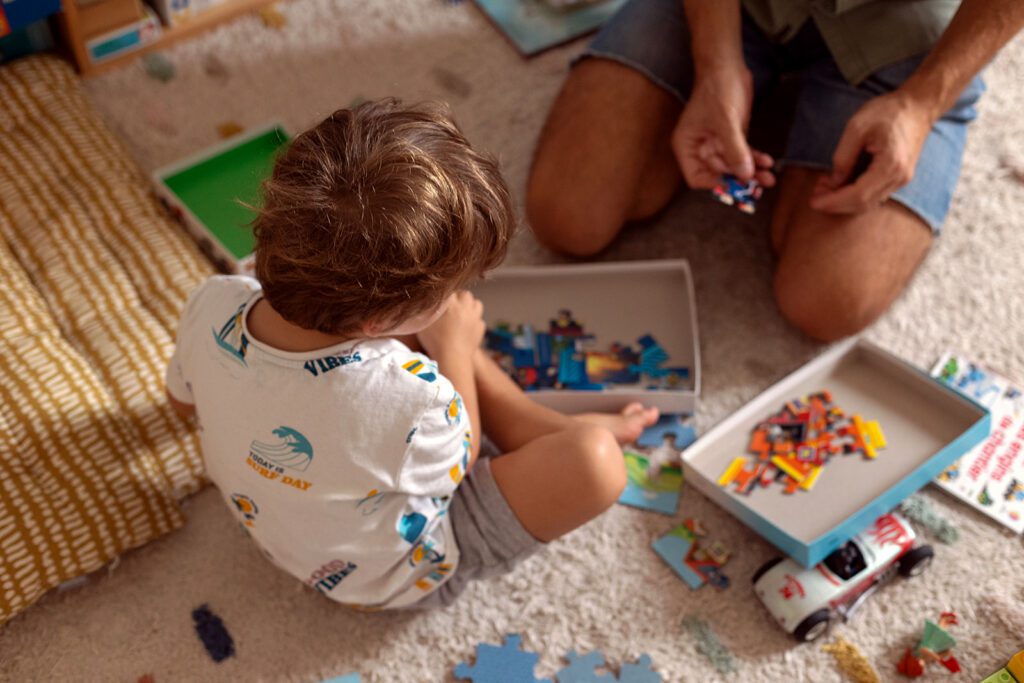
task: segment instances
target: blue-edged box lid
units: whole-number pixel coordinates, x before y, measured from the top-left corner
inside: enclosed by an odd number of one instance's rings
[[[988,410],[872,343],[857,339],[839,344],[778,382],[733,414],[718,423],[683,454],[686,480],[806,568],[814,565],[937,476],[944,469],[987,436],[991,421]],[[831,392],[834,404],[850,415],[857,414],[865,421],[877,421],[887,443],[872,460],[860,453],[833,455],[825,465],[812,488],[786,494],[779,482],[738,494],[735,485],[719,486],[719,481],[738,457],[756,458],[747,451],[753,429],[789,401],[825,390]]]

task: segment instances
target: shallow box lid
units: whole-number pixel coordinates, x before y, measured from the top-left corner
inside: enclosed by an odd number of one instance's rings
[[[499,268],[474,287],[474,293],[484,304],[484,316],[489,328],[502,321],[516,325],[530,322],[536,331],[544,331],[560,309],[569,309],[587,332],[596,336],[595,350],[605,350],[615,341],[636,347],[638,337],[650,333],[670,356],[664,367],[685,366],[690,369],[689,378],[675,389],[646,390],[642,385],[614,385],[600,391],[542,389],[526,392],[536,402],[567,413],[617,411],[634,400],[656,407],[663,413],[695,413],[700,387],[700,361],[696,309],[691,272],[685,259],[650,261],[509,267]]]
[[[815,564],[923,486],[987,435],[991,425],[988,410],[868,341],[854,339],[838,345],[779,381],[698,439],[683,455],[686,480],[806,568]],[[873,461],[858,454],[832,456],[812,489],[785,495],[778,483],[743,495],[716,483],[735,457],[747,454],[748,441],[754,427],[790,400],[823,390],[831,391],[834,403],[848,414],[858,414],[865,420],[878,420],[888,443]]]

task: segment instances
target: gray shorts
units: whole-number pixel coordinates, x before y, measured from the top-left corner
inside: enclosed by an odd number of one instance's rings
[[[543,544],[532,536],[521,524],[496,484],[491,471],[491,461],[494,451],[485,443],[478,460],[456,490],[449,508],[454,533],[459,550],[460,558],[454,574],[437,589],[412,606],[416,608],[429,608],[449,605],[460,595],[470,581],[489,578],[509,572],[522,560],[534,553]]]
[[[914,71],[926,55],[921,55],[884,67],[854,86],[845,81],[812,21],[808,21],[798,36],[783,45],[771,41],[745,13],[741,35],[745,62],[752,75],[755,91],[759,93],[772,81],[784,77],[797,79],[800,85],[793,120],[788,129],[777,133],[786,140],[780,164],[823,170],[831,169],[833,153],[850,117],[869,99],[897,89]],[[580,58],[603,57],[633,68],[685,103],[693,83],[693,66],[686,18],[681,0],[630,0],[604,27]],[[913,179],[893,194],[891,198],[909,208],[938,233],[946,216],[958,179],[968,123],[976,117],[974,106],[985,89],[981,76],[974,78],[948,112],[936,122],[921,151]]]

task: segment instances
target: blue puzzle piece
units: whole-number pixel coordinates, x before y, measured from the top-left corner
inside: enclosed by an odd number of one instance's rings
[[[352,673],[346,675],[329,679],[322,682],[323,683],[361,683],[361,678],[359,673]]]
[[[471,666],[464,662],[457,664],[453,673],[458,680],[471,680],[475,683],[552,683],[551,679],[535,679],[534,668],[539,658],[538,654],[520,649],[521,639],[518,634],[508,634],[502,647],[481,642],[477,647],[476,663]]]
[[[679,414],[663,414],[654,425],[645,429],[635,443],[640,447],[655,448],[662,445],[666,436],[674,436],[674,443],[673,447],[680,451],[686,448],[696,440],[696,432],[691,426],[684,423],[687,415]]]
[[[594,651],[581,656],[574,650],[566,654],[565,658],[569,661],[569,665],[557,673],[556,677],[557,683],[615,683],[615,678],[610,674],[596,675],[595,670],[599,667],[604,666],[605,662],[604,655],[599,651]]]
[[[644,654],[638,659],[636,664],[632,664],[626,663],[622,664],[618,680],[622,683],[662,683],[662,677],[651,668],[652,661],[649,655]]]

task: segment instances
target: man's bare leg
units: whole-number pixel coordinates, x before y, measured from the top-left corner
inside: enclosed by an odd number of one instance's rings
[[[901,293],[928,252],[933,239],[931,229],[915,214],[891,199],[869,212],[851,216],[839,216],[813,211],[807,202],[817,179],[824,172],[801,168],[788,168],[783,175],[772,223],[772,244],[779,258],[774,283],[776,301],[783,315],[808,336],[823,341],[832,341],[857,333],[878,318]]]
[[[590,256],[606,248],[627,221],[651,217],[666,205],[680,185],[681,175],[669,143],[672,130],[683,107],[678,100],[635,70],[610,60],[590,57],[573,68],[551,110],[537,146],[527,190],[526,208],[529,221],[539,241],[552,249],[577,256]]]

